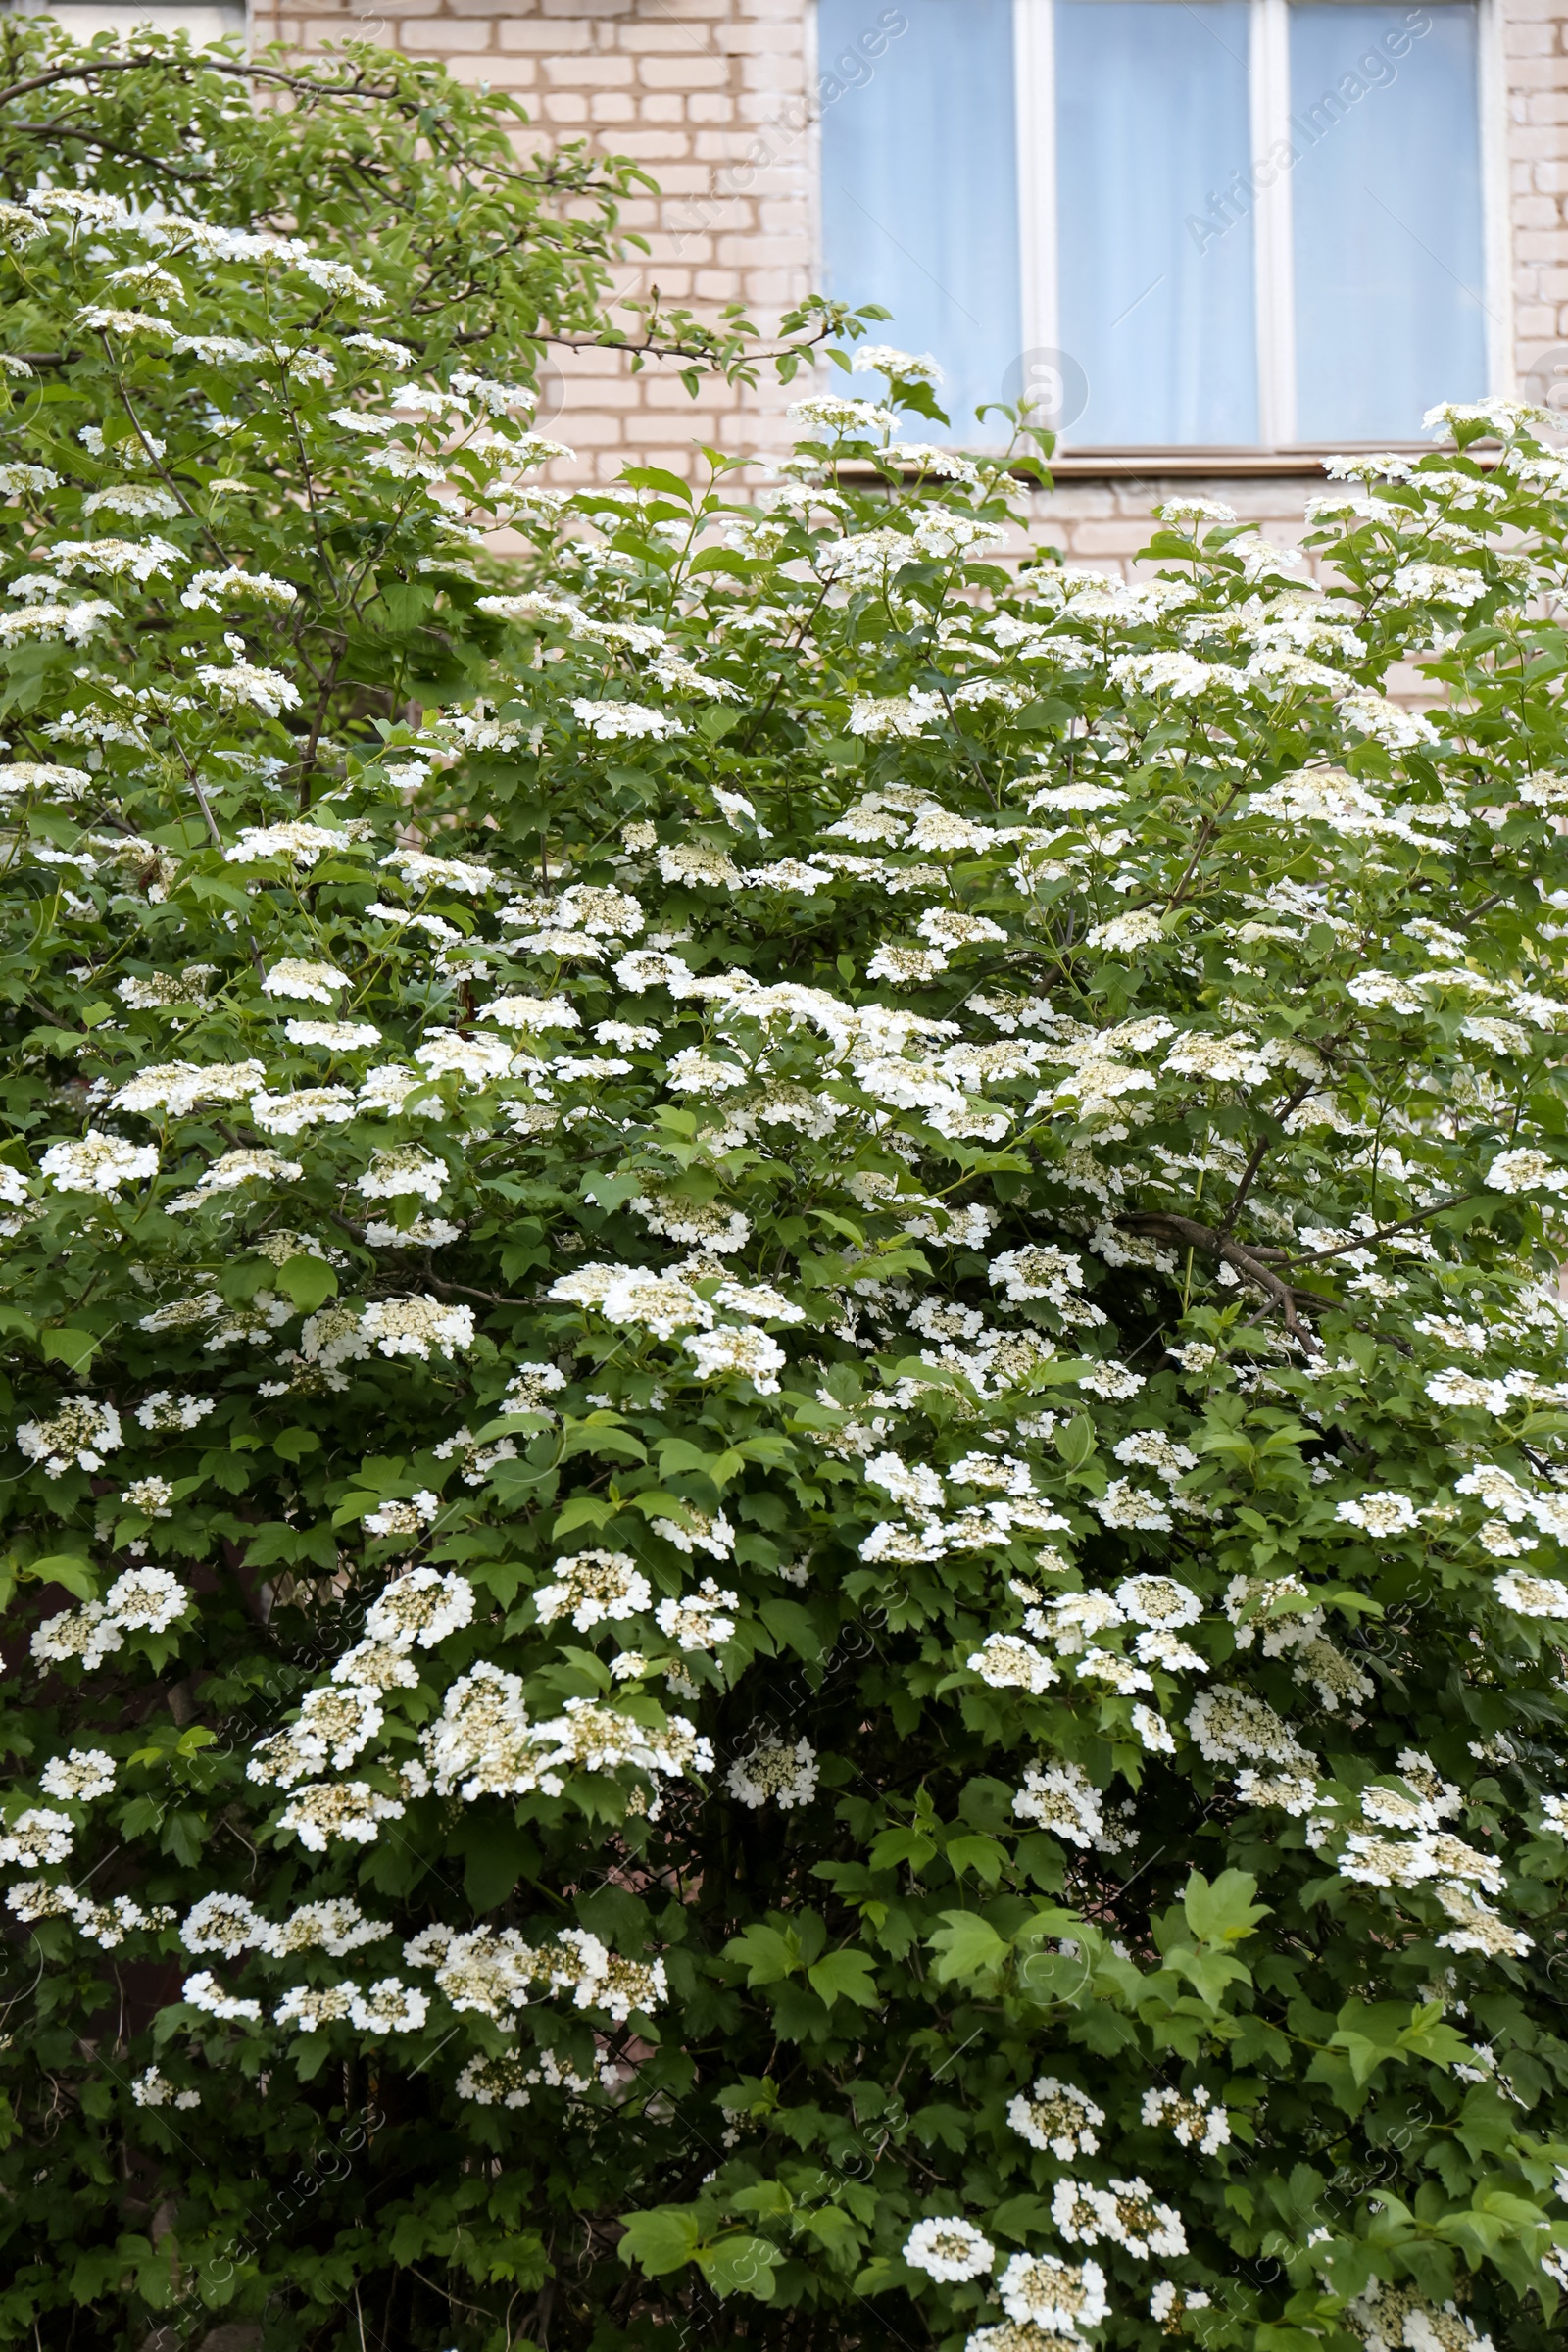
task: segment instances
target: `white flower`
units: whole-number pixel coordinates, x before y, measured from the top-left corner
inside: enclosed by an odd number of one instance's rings
[[[1021,1819],[1029,1820],[1083,1848],[1094,1846],[1104,1832],[1101,1794],[1079,1766],[1070,1762],[1027,1769],[1023,1787],[1014,1794],[1011,1811]]]
[[[364,1992],[355,1995],[349,2012],[352,2023],[364,2031],[382,2033],[407,2033],[421,2030],[428,2014],[428,1997],[420,1990],[406,1986],[397,1977],[388,1977],[373,1984]]]
[[[176,2088],[156,2065],[151,2065],[130,2082],[134,2104],[140,2107],[158,2108],[169,2104],[182,2111],[197,2108],[201,2105],[201,2093],[193,2088]]]
[[[356,1190],[367,1199],[389,1199],[411,1195],[419,1196],[434,1203],[439,1201],[449,1174],[444,1162],[436,1159],[416,1146],[406,1146],[376,1152],[368,1168],[357,1179]]]
[[[1150,1531],[1170,1529],[1174,1523],[1168,1509],[1158,1497],[1125,1480],[1115,1480],[1108,1484],[1103,1494],[1093,1501],[1092,1506],[1107,1527]]]
[[[865,439],[897,429],[898,417],[892,410],[862,401],[832,394],[808,396],[789,406],[787,421],[808,435],[828,440],[848,436]]]
[[[652,1522],[652,1529],[688,1556],[700,1549],[718,1559],[729,1557],[734,1551],[735,1531],[722,1511],[710,1516],[688,1503],[684,1506],[686,1522],[684,1526],[664,1517]]]
[[[608,742],[650,739],[657,742],[683,735],[686,731],[682,723],[668,714],[645,706],[627,702],[611,702],[579,697],[571,705],[573,714],[599,740]]]
[[[412,889],[427,890],[437,885],[470,896],[485,896],[497,887],[496,877],[488,867],[476,862],[440,858],[407,848],[400,848],[380,859],[381,865],[399,872]]]
[[[555,1581],[538,1589],[534,1596],[538,1622],[545,1625],[569,1612],[575,1629],[586,1632],[601,1621],[620,1621],[647,1610],[652,1604],[652,1588],[627,1554],[594,1550],[555,1560],[552,1573]]]
[[[77,1660],[90,1672],[103,1663],[104,1659],[123,1646],[123,1629],[99,1602],[88,1602],[78,1611],[66,1611],[43,1621],[30,1638],[30,1655],[40,1664],[55,1664]]]
[[[706,1381],[732,1374],[750,1379],[759,1396],[779,1394],[778,1374],[788,1360],[774,1339],[762,1332],[730,1328],[696,1334],[685,1339],[683,1346],[693,1356],[699,1378]]]
[[[1018,1636],[995,1634],[987,1637],[981,1649],[968,1657],[966,1663],[990,1688],[1018,1688],[1038,1695],[1061,1678],[1046,1654]]]
[[[85,1802],[110,1793],[115,1786],[116,1767],[114,1759],[104,1751],[95,1749],[84,1750],[73,1747],[68,1756],[51,1758],[39,1773],[39,1785],[44,1793],[61,1799]]]
[[[1559,1620],[1568,1619],[1568,1585],[1559,1580],[1539,1578],[1520,1570],[1512,1570],[1494,1579],[1494,1592],[1506,1608],[1519,1615],[1535,1618]]]
[[[29,1460],[40,1464],[51,1479],[61,1477],[74,1463],[88,1473],[101,1469],[104,1456],[118,1448],[122,1441],[122,1423],[114,1405],[83,1396],[69,1398],[50,1419],[19,1425],[15,1442]]]
[[[654,1615],[661,1632],[685,1651],[708,1651],[733,1638],[736,1628],[734,1618],[720,1613],[738,1606],[738,1594],[732,1591],[721,1591],[711,1578],[707,1578],[696,1592],[661,1601]]]
[[[1229,2117],[1223,2105],[1215,2105],[1207,2088],[1200,2085],[1189,2095],[1170,2088],[1154,2088],[1145,2092],[1140,2117],[1146,2127],[1167,2127],[1181,2144],[1206,2155],[1213,2154],[1232,2140]]]
[[[290,1043],[321,1047],[338,1052],[363,1051],[373,1047],[381,1041],[381,1032],[371,1024],[313,1021],[291,1018],[285,1023],[285,1035]]]
[[[108,1613],[126,1629],[160,1633],[169,1630],[185,1616],[191,1605],[192,1595],[170,1571],[150,1566],[137,1566],[119,1576],[104,1597]]]
[[[581,1027],[581,1016],[566,1000],[559,998],[543,999],[531,995],[515,994],[492,999],[482,1009],[480,1017],[501,1027],[532,1033],[554,1030],[575,1030]],[[657,1043],[658,1032],[627,1032],[625,1037],[613,1037],[610,1042],[628,1043],[634,1034],[641,1042]],[[600,1024],[594,1033],[603,1041],[615,1024]]]
[[[181,606],[192,611],[219,611],[225,601],[251,601],[274,610],[285,610],[297,599],[295,587],[267,573],[231,567],[223,571],[197,571],[179,597]]]
[[[1048,1245],[1037,1245],[1001,1254],[991,1262],[988,1279],[993,1287],[1003,1287],[1007,1299],[1019,1302],[1044,1299],[1059,1307],[1070,1303],[1072,1293],[1083,1288],[1082,1259]]]
[[[945,381],[944,371],[932,354],[912,355],[890,345],[878,344],[862,344],[856,348],[851,368],[854,373],[877,372],[899,377],[905,381],[924,383],[936,387]],[[858,409],[865,404],[846,403]]]
[[[335,1958],[345,1957],[350,1951],[384,1938],[393,1931],[383,1922],[365,1919],[354,1900],[346,1897],[333,1897],[302,1904],[279,1924],[259,1923],[254,1938],[257,1948],[275,1958],[286,1958],[298,1951],[318,1948]]]
[[[236,1064],[219,1063],[199,1065],[182,1062],[146,1065],[117,1091],[110,1101],[110,1108],[150,1115],[163,1108],[172,1117],[183,1117],[203,1103],[238,1101],[266,1083],[266,1071],[262,1062],[250,1060]]]
[[[1189,1032],[1166,1056],[1164,1067],[1168,1073],[1193,1076],[1209,1083],[1267,1083],[1271,1074],[1271,1063],[1245,1032],[1238,1031],[1226,1036]]]
[[[454,1032],[440,1032],[428,1037],[415,1052],[414,1059],[424,1067],[435,1080],[452,1074],[472,1085],[482,1085],[509,1074],[514,1060],[514,1050],[505,1041],[481,1034],[465,1036]]]
[[[1537,1190],[1561,1193],[1568,1189],[1568,1168],[1539,1150],[1523,1149],[1501,1153],[1489,1167],[1485,1181],[1489,1188],[1511,1194]]]
[[[1075,2268],[1049,2254],[1032,2257],[1022,2253],[1011,2256],[1002,2275],[998,2289],[1004,2311],[1016,2325],[1075,2337],[1078,2329],[1098,2327],[1109,2312],[1102,2270],[1092,2259]]]
[[[295,1002],[313,1002],[330,1005],[337,993],[349,985],[347,976],[328,964],[296,958],[282,958],[266,972],[261,984],[264,994]]]
[[[1512,1408],[1514,1400],[1510,1388],[1501,1380],[1486,1380],[1451,1365],[1425,1382],[1425,1392],[1436,1403],[1458,1408],[1479,1409],[1499,1417],[1506,1415]]]
[[[1460,1953],[1470,1952],[1489,1957],[1523,1958],[1532,1949],[1532,1937],[1507,1926],[1491,1906],[1458,1880],[1439,1884],[1436,1893],[1446,1914],[1458,1924],[1454,1929],[1436,1938],[1437,1946]]]
[[[1116,1589],[1114,1598],[1124,1617],[1140,1625],[1154,1628],[1186,1627],[1200,1621],[1203,1604],[1190,1587],[1164,1576],[1144,1575],[1123,1581]]]
[[[1108,676],[1112,685],[1125,685],[1148,695],[1166,694],[1177,700],[1194,698],[1226,683],[1231,673],[1210,666],[1180,651],[1152,651],[1117,655],[1109,664]]]
[[[159,1154],[153,1146],[134,1146],[91,1128],[83,1140],[54,1144],[45,1152],[41,1163],[42,1172],[60,1192],[94,1194],[116,1201],[122,1187],[156,1174]]]
[[[775,1737],[758,1741],[731,1765],[725,1781],[730,1793],[753,1811],[772,1802],[785,1810],[809,1803],[814,1795],[818,1774],[816,1752],[803,1737],[793,1747]]]
[[[54,1866],[63,1862],[72,1854],[74,1838],[74,1825],[71,1815],[40,1807],[27,1807],[16,1817],[9,1834],[0,1835],[0,1863],[35,1868]]]
[[[473,1310],[466,1305],[445,1305],[429,1294],[373,1302],[360,1319],[359,1330],[364,1339],[374,1344],[385,1357],[410,1356],[428,1362],[433,1351],[454,1355],[473,1345],[476,1331]]]
[[[259,1944],[265,1927],[247,1897],[236,1893],[215,1892],[199,1899],[179,1926],[180,1940],[193,1955],[219,1951],[230,1956]]]
[[[200,1179],[197,1192],[182,1196],[170,1205],[177,1207],[199,1205],[204,1196],[237,1189],[246,1183],[293,1182],[303,1174],[303,1165],[269,1150],[242,1150],[225,1152],[210,1164]],[[271,1100],[262,1096],[263,1102]]]
[[[1066,2162],[1078,2153],[1093,2154],[1099,2149],[1098,2130],[1104,2125],[1105,2115],[1080,2088],[1050,2076],[1037,2080],[1029,2093],[1016,2095],[1007,2108],[1008,2127],[1034,2146]]]
[[[262,2013],[259,2003],[253,1999],[233,1998],[223,1993],[212,1972],[204,1971],[185,1979],[180,1996],[187,2003],[222,2022],[260,2022]]]
[[[1336,1518],[1376,1536],[1385,1537],[1404,1533],[1418,1525],[1418,1514],[1411,1497],[1395,1490],[1364,1494],[1358,1498],[1339,1502],[1336,1508]]]
[[[300,1986],[289,1987],[273,2013],[274,2023],[280,2027],[293,2026],[297,2031],[313,2033],[324,2025],[341,2021],[349,2015],[353,1999],[353,1989],[346,1984],[316,1989]]]
[[[338,1784],[319,1784],[299,1788],[279,1818],[279,1828],[293,1831],[308,1850],[324,1853],[334,1839],[364,1844],[376,1841],[382,1821],[402,1818],[405,1808],[403,1802],[385,1796],[361,1781]]]
[[[1078,1385],[1109,1400],[1127,1399],[1138,1394],[1146,1384],[1146,1378],[1113,1361],[1101,1362],[1080,1377]]]
[[[345,1124],[354,1116],[354,1097],[342,1086],[300,1089],[280,1096],[260,1092],[251,1101],[252,1119],[267,1133],[293,1136],[317,1124]]]
[[[472,1621],[474,1608],[473,1590],[466,1579],[423,1566],[411,1570],[390,1584],[365,1616],[366,1636],[398,1651],[406,1651],[416,1643],[429,1649]]]
[[[1183,2221],[1174,2208],[1157,2202],[1142,2178],[1110,2181],[1108,2191],[1084,2185],[1070,2179],[1057,2180],[1053,2196],[1053,2217],[1060,2233],[1071,2242],[1092,2243],[1106,2239],[1138,2258],[1180,2255],[1188,2251]]]
[[[910,2266],[943,2282],[958,2282],[983,2276],[991,2270],[995,2260],[995,2247],[971,2223],[957,2216],[922,2220],[913,2227],[903,2248],[904,2259]]]
[[[431,1490],[419,1490],[409,1499],[394,1499],[383,1504],[376,1510],[366,1514],[363,1524],[368,1532],[378,1537],[415,1538],[434,1522],[440,1511],[440,1499]]]
[[[122,1500],[133,1509],[157,1518],[170,1518],[174,1489],[169,1481],[155,1473],[141,1479],[128,1482],[122,1491]]]
[[[371,1221],[366,1226],[364,1239],[371,1249],[429,1248],[443,1246],[461,1238],[463,1228],[447,1219],[416,1217],[409,1226],[402,1228],[380,1221]]]
[[[1205,1760],[1219,1765],[1247,1761],[1277,1764],[1295,1770],[1310,1769],[1311,1762],[1288,1725],[1265,1702],[1250,1692],[1227,1686],[1199,1693],[1186,1724]]]
[[[226,666],[200,664],[196,671],[196,680],[214,694],[220,710],[228,712],[253,708],[271,719],[279,717],[284,710],[298,709],[302,700],[299,688],[281,672],[257,666],[237,657]]]

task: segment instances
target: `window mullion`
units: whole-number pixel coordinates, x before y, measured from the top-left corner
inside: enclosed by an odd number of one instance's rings
[[[1055,350],[1059,318],[1053,0],[1013,0],[1020,308],[1024,353]],[[1030,389],[1027,367],[1022,389]]]
[[[1253,191],[1253,243],[1258,348],[1259,434],[1264,446],[1290,446],[1297,436],[1297,379],[1291,172],[1289,0],[1253,0],[1250,79]]]

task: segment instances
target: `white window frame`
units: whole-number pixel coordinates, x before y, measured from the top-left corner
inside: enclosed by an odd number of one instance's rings
[[[1056,209],[1054,0],[1013,0],[1015,103],[1022,342],[1026,351],[1059,348],[1058,226]],[[1285,169],[1265,187],[1259,182],[1252,209],[1258,399],[1258,449],[1297,447],[1294,259],[1291,172]],[[1512,392],[1514,375],[1504,71],[1500,0],[1478,0],[1478,103],[1489,390]],[[1290,140],[1289,0],[1251,0],[1253,37],[1250,82],[1251,154],[1260,159]]]

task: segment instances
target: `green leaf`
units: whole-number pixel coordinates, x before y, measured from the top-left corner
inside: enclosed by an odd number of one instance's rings
[[[1269,1906],[1253,1903],[1257,1888],[1256,1879],[1241,1870],[1229,1869],[1211,1884],[1198,1870],[1191,1873],[1183,1897],[1183,1907],[1191,1931],[1200,1943],[1230,1944],[1247,1938],[1262,1919],[1271,1915]]]
[[[45,1360],[61,1362],[70,1372],[85,1377],[96,1352],[103,1344],[102,1336],[77,1328],[68,1327],[42,1329],[39,1336],[40,1350]]]
[[[617,2248],[619,2259],[629,2267],[633,2262],[651,2276],[662,2276],[680,2269],[695,2259],[701,2232],[693,2208],[669,2206],[620,2216],[624,2233]]]
[[[95,1598],[99,1589],[97,1575],[89,1562],[77,1554],[49,1554],[28,1564],[20,1572],[27,1579],[45,1585],[58,1585],[83,1602]]]
[[[880,1832],[874,1839],[869,1852],[870,1866],[876,1870],[906,1864],[916,1875],[924,1862],[932,1858],[939,1849],[935,1840],[910,1827],[895,1827]]]
[[[869,2009],[878,2008],[882,1997],[877,1987],[871,1963],[864,1953],[845,1948],[826,1955],[807,1969],[808,1980],[813,1989],[830,2007],[840,1998]]]
[[[985,1919],[969,1912],[949,1910],[940,1914],[943,1924],[925,1939],[937,1956],[933,1973],[940,1984],[958,1982],[987,1985],[993,1984],[1006,1964],[1011,1947]]]
[[[709,2245],[699,2247],[696,2258],[707,2282],[721,2299],[739,2291],[759,2300],[770,2300],[775,2292],[774,2273],[784,2259],[781,2250],[763,2238],[748,2235],[726,2236]]]
[[[287,1258],[276,1271],[277,1283],[298,1309],[309,1312],[318,1307],[337,1292],[337,1277],[331,1265],[310,1253]]]
[[[1056,1450],[1069,1469],[1078,1470],[1085,1466],[1098,1449],[1094,1423],[1085,1415],[1079,1415],[1055,1436]]]
[[[639,1463],[647,1460],[647,1448],[632,1432],[617,1428],[611,1424],[600,1425],[596,1417],[593,1421],[568,1424],[564,1432],[559,1457],[563,1462],[581,1454],[598,1455]]]
[[[754,1988],[783,1980],[800,1971],[805,1964],[800,1938],[793,1930],[783,1933],[767,1925],[756,1922],[724,1945],[724,1957],[746,1965],[748,1987]]]
[[[692,503],[691,485],[666,469],[654,466],[630,466],[623,468],[620,478],[633,487],[652,490],[674,499],[680,504],[688,506]]]
[[[1010,1859],[1006,1849],[994,1838],[975,1835],[961,1835],[948,1838],[945,1849],[947,1859],[956,1873],[971,1871],[989,1886],[999,1885]]]

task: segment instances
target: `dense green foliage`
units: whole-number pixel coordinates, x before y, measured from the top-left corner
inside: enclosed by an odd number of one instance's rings
[[[801,403],[802,455],[762,503],[646,470],[573,498],[518,485],[546,455],[506,382],[401,357],[375,286],[290,247],[122,212],[89,192],[0,213],[17,349],[54,323],[79,356],[13,378],[4,595],[7,869],[0,1304],[16,1434],[5,1471],[7,2033],[0,2342],[130,2347],[264,2316],[268,2346],[908,2345],[1354,2352],[1544,2352],[1568,2260],[1568,2047],[1564,2041],[1564,1314],[1554,1284],[1564,1150],[1562,571],[1568,470],[1514,410],[1450,416],[1462,454],[1367,463],[1316,517],[1329,594],[1211,508],[1168,508],[1140,588],[1007,562],[1009,475],[889,439],[890,412],[825,396]],[[531,575],[499,591],[469,538],[506,514],[538,548]],[[1412,655],[1446,700],[1423,719],[1381,691]]]
[[[605,313],[612,263],[643,242],[619,225],[624,199],[653,184],[634,163],[568,140],[533,156],[526,112],[506,94],[452,78],[440,66],[357,40],[306,61],[277,46],[246,56],[237,42],[194,50],[187,36],[145,26],[125,40],[109,33],[79,44],[51,18],[9,15],[0,20],[0,197],[21,201],[37,183],[88,184],[139,208],[173,208],[230,227],[308,236],[318,252],[372,271],[412,351],[428,367],[462,366],[461,353],[481,350],[490,372],[532,374],[549,352],[624,345],[634,368],[655,358],[679,368],[690,386],[710,370],[753,384],[760,363],[755,331],[737,305],[709,320],[636,294]],[[787,318],[772,356],[787,374],[841,310],[816,303]],[[44,309],[30,318],[50,352],[70,317]],[[20,320],[8,331],[10,350],[31,348]]]

